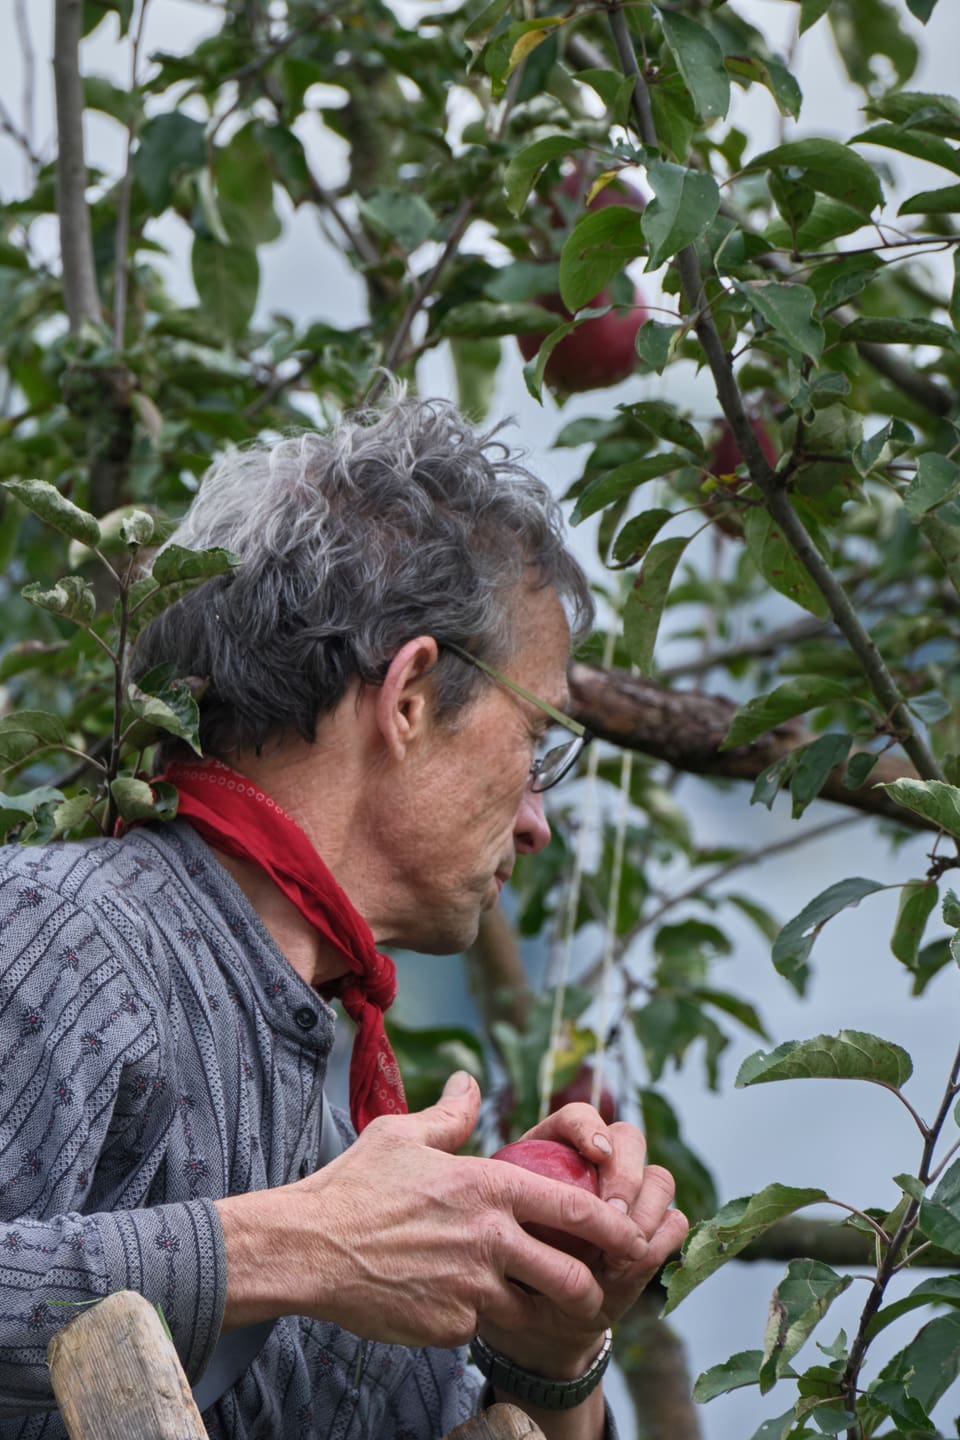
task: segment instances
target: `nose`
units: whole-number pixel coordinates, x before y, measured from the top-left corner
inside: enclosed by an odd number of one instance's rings
[[[551,831],[545,815],[541,793],[532,791],[528,786],[525,790],[516,818],[514,829],[514,840],[517,853],[538,853],[546,847],[550,839]]]

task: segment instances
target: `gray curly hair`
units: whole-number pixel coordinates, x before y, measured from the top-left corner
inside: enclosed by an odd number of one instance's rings
[[[502,663],[511,653],[510,588],[521,582],[555,587],[567,611],[574,643],[590,628],[594,612],[587,577],[564,543],[560,512],[546,485],[522,466],[494,431],[478,434],[447,401],[398,398],[384,411],[347,415],[328,433],[311,432],[231,451],[213,465],[171,542],[193,548],[220,546],[239,554],[242,562],[233,573],[211,580],[160,615],[139,637],[130,668],[136,678],[162,662],[209,682],[201,701],[201,742],[206,753],[225,755],[234,750],[260,749],[268,739],[293,732],[312,742],[318,720],[337,706],[354,676],[369,684],[381,684],[391,659],[404,642],[423,633],[468,649],[491,664]],[[448,717],[490,681],[482,673],[443,647],[435,672],[435,713]]]

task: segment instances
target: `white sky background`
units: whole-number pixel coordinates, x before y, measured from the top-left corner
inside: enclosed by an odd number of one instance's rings
[[[687,1139],[713,1169],[723,1200],[772,1182],[818,1186],[855,1205],[893,1205],[899,1194],[890,1177],[916,1168],[920,1145],[912,1122],[893,1096],[877,1087],[827,1082],[789,1083],[734,1092],[731,1082],[741,1058],[756,1048],[753,1037],[736,1037],[723,1062],[724,1091],[715,1097],[704,1090],[699,1055],[661,1084],[684,1119]],[[906,976],[887,948],[899,892],[874,896],[830,923],[813,951],[815,978],[809,998],[801,1003],[771,969],[767,948],[745,924],[729,924],[738,941],[737,954],[719,968],[715,983],[746,995],[758,1005],[775,1043],[852,1026],[903,1044],[914,1055],[916,1074],[907,1091],[915,1107],[928,1118],[938,1105],[957,1041],[956,974],[943,972],[920,1001],[911,1000]],[[507,341],[494,415],[513,415],[532,462],[561,493],[582,466],[583,453],[549,449],[560,424],[580,415],[609,413],[616,402],[661,396],[677,401],[701,420],[717,411],[707,379],[677,370],[569,401],[561,413],[548,395],[541,408],[526,395],[517,353]],[[865,822],[767,861],[760,870],[737,876],[729,888],[755,890],[784,921],[833,881],[855,872],[892,885],[922,874],[929,840],[917,839],[894,855]],[[361,283],[320,235],[313,215],[293,215],[281,242],[260,253],[265,271],[261,307],[346,325],[355,324],[365,302]],[[672,1321],[684,1337],[693,1374],[741,1349],[761,1348],[768,1300],[783,1266],[731,1264],[685,1302]],[[799,133],[817,133],[843,140],[863,127],[857,93],[847,84],[823,21],[803,39],[794,69],[806,97]],[[782,796],[771,816],[761,807],[748,808],[739,788],[730,797],[689,777],[680,783],[679,799],[691,809],[699,843],[765,847],[796,831]],[[951,91],[960,49],[960,5],[942,0],[925,30],[913,22],[924,57],[910,88]],[[403,1018],[414,1024],[440,1020],[436,1006],[448,1003],[462,1014],[467,1001],[450,961],[426,959],[405,968]],[[753,1388],[712,1402],[701,1412],[704,1440],[747,1440],[761,1420],[789,1408],[792,1386],[761,1399]],[[196,0],[151,0],[144,53],[157,49],[184,50],[217,25],[218,17]],[[54,133],[49,67],[52,4],[27,3],[35,58],[33,118],[35,147],[49,156]],[[20,124],[27,71],[17,42],[16,0],[0,0],[0,98]],[[747,97],[735,87],[737,123],[749,133],[754,152],[777,142],[778,119],[771,99],[758,87]],[[84,67],[125,81],[129,63],[109,21],[84,48]],[[785,0],[742,0],[738,7],[784,47],[798,10]],[[96,115],[87,122],[88,158],[112,172],[120,163],[122,135],[117,124]],[[854,1330],[866,1282],[857,1282],[834,1306],[818,1337],[828,1344],[841,1325]],[[904,189],[946,183],[922,162],[876,150],[873,157],[894,167]],[[14,144],[0,135],[0,195],[6,200],[23,192],[23,162]],[[444,358],[436,353],[423,363],[422,392],[451,394],[452,382]],[[173,223],[162,232],[177,257],[171,271],[190,292],[182,262],[189,235]],[[316,160],[325,179],[336,184],[343,165],[335,140],[328,140]],[[912,1335],[909,1319],[884,1333],[874,1352],[886,1355]],[[807,829],[839,814],[826,805],[813,805],[802,823]],[[595,566],[592,536],[575,536],[586,562]],[[685,654],[683,645],[666,643],[659,658],[670,663]],[[960,1407],[957,1394],[940,1409],[944,1426]]]

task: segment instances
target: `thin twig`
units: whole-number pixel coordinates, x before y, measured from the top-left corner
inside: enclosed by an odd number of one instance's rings
[[[859,1378],[870,1341],[868,1331],[870,1322],[882,1304],[887,1285],[897,1267],[902,1248],[915,1229],[921,1203],[912,1197],[880,1264],[870,1293],[861,1314],[857,1332],[851,1347],[841,1383],[850,1411],[855,1409]],[[932,1159],[940,1134],[957,1091],[958,1076],[960,1072],[960,1049],[958,1047],[937,1115],[927,1128],[918,1175],[921,1184],[925,1187],[930,1183]],[[851,1427],[847,1432],[847,1440],[859,1440],[858,1429]]]
[[[129,279],[129,262],[130,220],[133,173],[134,146],[137,127],[136,96],[140,51],[149,0],[142,0],[132,40],[129,91],[130,110],[128,118],[124,172],[119,190],[115,248],[115,277],[113,331],[114,348],[118,351],[123,350],[125,335],[125,317]]]
[[[861,814],[824,822],[808,830],[791,833],[779,841],[746,852],[723,863],[693,885],[667,898],[651,913],[642,917],[620,940],[617,947],[618,958],[622,959],[639,936],[660,921],[664,915],[677,906],[699,897],[720,881],[740,869],[764,862],[771,856],[785,852],[866,818]],[[599,962],[594,962],[588,971],[578,978],[578,983],[589,988],[601,970]]]
[[[84,102],[79,53],[83,14],[83,0],[56,0],[54,31],[54,73],[58,142],[57,165],[57,202],[65,304],[72,334],[78,333],[87,322],[101,327],[103,319],[96,278],[89,207],[86,198],[86,170],[83,139]]]
[[[28,143],[26,153],[27,163],[25,181],[28,188],[32,188],[38,166],[33,158],[35,126],[36,60],[27,13],[26,0],[15,0],[15,20],[23,68],[23,81],[21,93],[21,112],[23,133]]]

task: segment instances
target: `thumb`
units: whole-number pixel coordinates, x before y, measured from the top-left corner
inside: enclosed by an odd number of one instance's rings
[[[408,1117],[408,1123],[420,1143],[451,1153],[455,1152],[471,1134],[478,1119],[481,1098],[479,1086],[473,1077],[463,1070],[452,1073],[446,1082],[440,1098],[435,1104]]]

